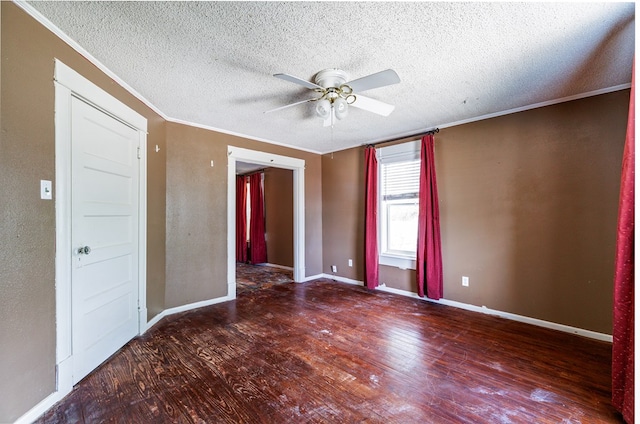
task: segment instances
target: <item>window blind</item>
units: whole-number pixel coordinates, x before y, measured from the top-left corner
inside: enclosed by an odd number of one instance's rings
[[[419,188],[420,166],[420,160],[415,160],[387,163],[381,164],[381,194],[383,200],[408,199],[418,197]]]

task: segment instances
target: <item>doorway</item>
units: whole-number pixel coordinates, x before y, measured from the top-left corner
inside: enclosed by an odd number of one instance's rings
[[[55,150],[56,183],[55,187],[56,221],[56,343],[57,391],[63,397],[76,383],[129,340],[146,329],[146,119],[56,59],[55,66]]]
[[[236,193],[236,162],[245,162],[267,167],[288,169],[293,171],[293,235],[294,267],[293,276],[295,282],[303,282],[305,277],[305,267],[304,246],[305,242],[304,199],[304,172],[305,160],[240,148],[228,145],[228,215],[227,219],[228,225],[228,262],[227,266],[228,284],[228,298],[235,298],[236,288]]]
[[[293,171],[288,169],[269,167],[237,161],[236,170],[236,295],[280,284],[293,282]]]

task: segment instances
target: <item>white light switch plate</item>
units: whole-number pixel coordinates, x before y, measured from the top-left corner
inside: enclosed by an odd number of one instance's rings
[[[40,181],[41,195],[41,199],[50,200],[52,199],[52,182],[47,180],[42,180]]]

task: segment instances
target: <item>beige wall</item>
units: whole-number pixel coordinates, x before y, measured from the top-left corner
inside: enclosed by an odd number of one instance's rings
[[[612,330],[612,282],[621,157],[624,143],[629,96],[626,90],[445,129],[436,135],[436,165],[440,205],[444,276],[444,298],[609,334]],[[324,269],[326,273],[330,264],[338,264],[339,275],[363,281],[363,269],[359,266],[363,253],[363,149],[357,148],[323,156]],[[391,287],[416,292],[414,272],[380,266],[380,281]],[[355,270],[343,267],[349,257],[357,259]],[[470,277],[470,287],[461,287],[462,275]]]
[[[293,171],[279,168],[269,168],[265,170],[264,185],[265,209],[265,223],[268,263],[290,267],[294,267],[293,236]]]

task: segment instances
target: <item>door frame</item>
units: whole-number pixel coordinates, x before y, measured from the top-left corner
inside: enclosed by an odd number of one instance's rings
[[[305,161],[301,159],[241,148],[228,145],[228,152],[227,220],[228,224],[227,238],[228,250],[228,268],[227,272],[228,280],[228,296],[231,300],[236,298],[236,184],[235,180],[236,174],[236,162],[240,161],[253,163],[270,167],[288,169],[293,171],[293,211],[294,265],[294,272],[293,276],[295,282],[303,282],[305,278],[305,183],[304,175]]]
[[[138,131],[140,147],[139,151],[138,224],[138,334],[145,332],[147,320],[146,295],[146,223],[147,219],[146,186],[146,146],[147,120],[142,116],[82,76],[59,60],[55,59],[54,83],[55,97],[55,194],[56,236],[55,273],[56,288],[56,390],[61,397],[72,390],[73,361],[72,340],[71,280],[72,272],[71,255],[72,251],[71,240],[71,120],[72,116],[71,103],[72,96],[78,98]]]

